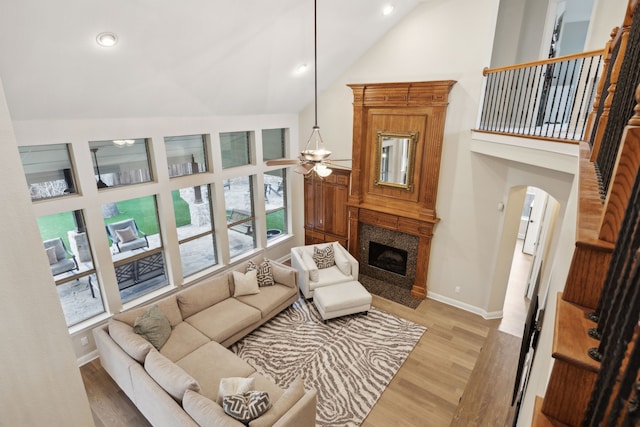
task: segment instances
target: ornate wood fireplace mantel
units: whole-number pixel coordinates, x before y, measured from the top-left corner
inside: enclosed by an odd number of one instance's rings
[[[348,201],[349,235],[349,252],[357,257],[359,241],[358,236],[360,223],[366,224],[419,237],[415,277],[411,292],[416,297],[425,298],[431,240],[435,224],[439,222],[435,209],[445,118],[449,92],[455,81],[440,81],[363,84],[350,84],[354,97],[354,108],[351,188]],[[389,147],[389,140],[399,143],[402,158],[394,162],[389,160],[393,155]]]

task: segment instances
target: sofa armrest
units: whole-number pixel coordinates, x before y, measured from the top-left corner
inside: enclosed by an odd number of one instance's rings
[[[303,294],[305,298],[311,298],[310,281],[310,269],[306,265],[304,261],[302,255],[305,247],[295,247],[291,249],[291,266],[297,270],[298,285]]]
[[[315,427],[316,421],[317,392],[314,389],[306,392],[304,396],[272,426],[274,427]]]
[[[271,262],[273,277],[275,282],[292,288],[296,288],[298,281],[298,271],[294,268],[273,260],[269,260],[270,264]]]
[[[349,251],[337,242],[333,242],[334,251],[338,252],[339,251],[342,255],[344,257],[348,260],[351,265],[351,275],[353,276],[353,280],[358,280],[359,272],[359,263],[356,258],[351,255]]]

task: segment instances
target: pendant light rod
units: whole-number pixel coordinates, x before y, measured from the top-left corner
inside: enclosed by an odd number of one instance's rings
[[[315,121],[314,128],[318,128],[318,91],[317,74],[318,76],[317,67],[317,0],[314,0],[314,101]]]

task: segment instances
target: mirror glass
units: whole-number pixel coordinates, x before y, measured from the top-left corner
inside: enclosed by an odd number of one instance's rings
[[[417,139],[417,132],[398,133],[394,133],[383,131],[377,131],[376,170],[374,185],[384,185],[403,188],[408,190],[412,190],[413,186],[412,180],[414,163],[415,147]]]

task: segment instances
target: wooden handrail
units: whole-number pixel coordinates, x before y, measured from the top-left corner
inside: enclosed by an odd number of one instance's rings
[[[599,49],[590,51],[567,55],[564,56],[539,60],[518,64],[490,69],[486,66],[483,70],[483,76],[493,73],[496,73],[511,70],[533,67],[541,65],[551,64],[571,60],[583,58],[587,58],[604,54],[604,49]]]

